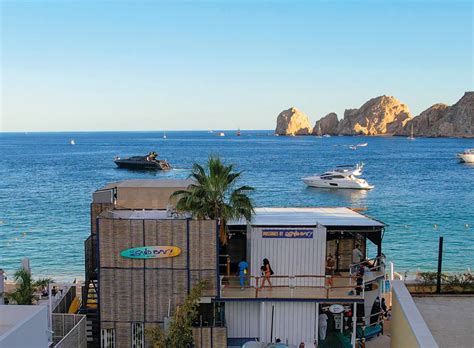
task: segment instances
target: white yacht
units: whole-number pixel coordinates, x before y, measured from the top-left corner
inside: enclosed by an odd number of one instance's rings
[[[474,148],[470,148],[472,149],[467,149],[463,152],[457,154],[457,157],[462,161],[466,163],[474,163]]]
[[[358,176],[362,175],[363,163],[361,163],[354,166],[339,166],[335,169],[322,174],[303,178],[302,179],[308,186],[320,188],[350,189],[356,189],[369,190],[375,187],[367,183],[364,179],[358,178]]]

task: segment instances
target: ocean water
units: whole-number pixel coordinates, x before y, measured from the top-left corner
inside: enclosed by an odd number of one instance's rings
[[[242,182],[256,187],[253,197],[257,206],[342,206],[367,208],[367,214],[388,224],[384,238],[383,250],[389,259],[394,261],[398,271],[436,270],[438,237],[444,236],[444,269],[449,271],[462,270],[474,267],[474,166],[460,163],[455,157],[455,153],[474,146],[474,139],[418,139],[412,141],[399,137],[274,137],[271,131],[243,131],[241,138],[226,130],[227,137],[217,137],[218,132],[166,132],[167,139],[163,139],[163,132],[38,133],[0,133],[0,266],[11,274],[19,265],[22,258],[29,257],[34,275],[51,276],[57,279],[83,278],[83,243],[90,233],[89,205],[93,191],[111,181],[134,178],[186,178],[194,162],[205,162],[210,154],[217,154],[244,172]],[[353,164],[362,160],[366,164],[364,176],[376,188],[370,191],[341,191],[307,188],[299,178],[345,164]],[[136,172],[116,168],[112,157],[144,154],[154,149],[176,168],[168,172]],[[355,151],[349,149],[348,145],[367,142],[368,146]],[[75,139],[76,145],[69,145],[70,139]]]

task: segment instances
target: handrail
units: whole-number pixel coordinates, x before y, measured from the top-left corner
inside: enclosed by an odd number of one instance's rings
[[[346,276],[318,275],[295,275],[291,276],[283,275],[274,275],[270,277],[270,281],[285,279],[289,281],[285,284],[272,284],[272,288],[288,288],[291,292],[296,288],[326,289],[326,298],[329,298],[330,292],[331,290],[340,289],[350,289],[355,295],[364,297],[365,293],[365,286],[366,282],[363,278],[361,284],[353,283],[354,277]],[[262,289],[258,284],[266,278],[263,276],[254,276],[250,275],[240,276],[241,275],[228,276],[220,275],[220,283],[221,297],[225,289],[235,289],[239,288],[243,290],[255,289],[255,298],[259,298],[259,293]],[[333,285],[328,282],[329,279],[349,279],[348,285]],[[303,280],[313,278],[316,280],[321,280],[320,284],[298,284],[298,278]],[[244,278],[244,285],[240,287],[240,284],[223,284],[223,279],[232,280],[230,279],[240,280]],[[251,280],[255,280],[255,284],[251,284]],[[323,283],[322,280],[326,280]]]

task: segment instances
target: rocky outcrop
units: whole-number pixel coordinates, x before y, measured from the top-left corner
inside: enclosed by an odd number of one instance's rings
[[[407,106],[394,97],[383,95],[369,100],[358,109],[349,109],[345,110],[344,117],[339,123],[337,129],[337,134],[350,135],[393,135],[402,130],[407,122],[411,119],[411,115]]]
[[[311,134],[312,128],[309,120],[307,116],[302,112],[294,107],[287,110],[282,111],[278,116],[277,121],[277,125],[275,130],[275,134],[282,135],[307,135]]]
[[[474,137],[474,92],[466,92],[462,98],[455,104],[451,106],[444,104],[435,104],[408,122],[403,129],[398,132],[397,135],[409,136],[413,127],[413,132],[414,136],[425,137]]]
[[[328,114],[316,122],[315,126],[313,129],[313,135],[319,135],[328,134],[333,135],[337,133],[337,129],[339,122],[338,118],[336,113],[333,112]]]

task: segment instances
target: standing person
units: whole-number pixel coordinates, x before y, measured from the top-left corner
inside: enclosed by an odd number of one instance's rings
[[[320,312],[318,323],[319,337],[321,341],[324,341],[326,339],[327,325],[328,317],[324,310],[321,314]]]
[[[326,261],[326,275],[329,275],[327,283],[328,285],[333,286],[333,277],[336,266],[335,265],[335,261],[331,253],[329,253],[329,254]]]
[[[357,271],[359,266],[358,264],[362,261],[363,255],[360,249],[359,250],[360,246],[357,242],[355,246],[355,247],[352,251],[352,263],[355,268],[355,271]]]
[[[239,273],[239,278],[241,290],[244,290],[245,279],[248,272],[248,263],[244,260],[246,259],[242,258],[238,265]]]
[[[260,288],[263,288],[265,284],[265,281],[267,281],[270,287],[271,288],[272,288],[272,284],[270,280],[270,276],[274,274],[273,270],[272,270],[268,259],[264,258],[266,259],[263,259],[263,265],[261,268],[262,273],[263,277],[262,283]]]

